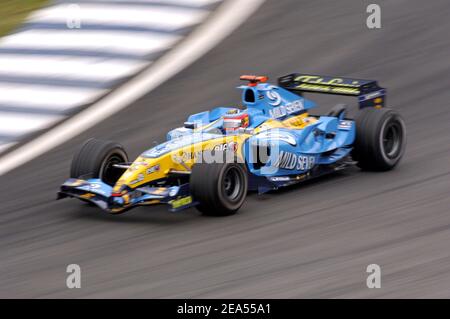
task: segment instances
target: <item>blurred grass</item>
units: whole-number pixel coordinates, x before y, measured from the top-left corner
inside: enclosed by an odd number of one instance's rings
[[[0,0],[0,37],[5,35],[16,29],[32,11],[40,8],[46,4],[50,2],[50,0]]]

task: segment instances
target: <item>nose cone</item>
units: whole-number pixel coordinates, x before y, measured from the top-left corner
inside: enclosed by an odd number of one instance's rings
[[[160,159],[151,159],[139,157],[124,173],[117,182],[112,191],[120,193],[127,190],[131,190],[142,185],[150,182],[153,180],[160,178],[161,172]]]
[[[129,167],[119,179],[113,189],[114,192],[121,192],[128,188],[134,188],[141,182],[145,180],[146,175],[146,171],[149,166],[147,162],[144,161],[140,162],[136,161]]]

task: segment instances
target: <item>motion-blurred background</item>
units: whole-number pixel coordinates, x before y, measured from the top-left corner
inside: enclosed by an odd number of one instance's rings
[[[450,297],[450,255],[447,244],[450,239],[450,170],[449,99],[450,5],[447,0],[421,1],[376,1],[381,7],[382,28],[371,30],[366,25],[368,1],[340,0],[267,0],[249,19],[210,52],[186,69],[127,108],[47,153],[0,177],[0,297],[123,297],[186,298],[204,297],[265,298]],[[381,174],[367,173],[354,169],[335,176],[262,196],[251,194],[238,215],[227,218],[205,218],[193,210],[177,215],[170,214],[163,208],[140,208],[120,216],[110,216],[77,202],[53,200],[59,183],[67,177],[72,154],[78,145],[91,136],[121,142],[133,157],[163,138],[169,128],[180,126],[189,114],[239,101],[239,94],[235,89],[240,74],[254,73],[268,75],[273,80],[292,71],[375,79],[388,90],[388,105],[400,111],[406,120],[408,139],[407,153],[396,170]],[[91,102],[68,103],[81,92],[91,92],[89,101],[95,101],[104,90],[113,89],[132,74],[111,64],[135,63],[133,71],[162,56],[224,4],[212,1],[93,1],[73,1],[83,10],[83,6],[105,6],[87,20],[81,20],[81,29],[61,30],[63,23],[56,9],[60,2],[45,2],[43,11],[36,11],[26,23],[0,40],[0,137],[4,144],[21,142],[20,136],[33,133],[43,127],[34,123],[43,116],[67,116]],[[82,288],[69,290],[65,285],[66,265],[77,263],[82,267]],[[366,266],[377,263],[382,269],[381,289],[368,289],[366,285]],[[319,113],[332,107],[336,100],[319,97]],[[23,1],[2,1],[0,17],[10,10]],[[50,36],[44,41],[35,34],[69,32],[69,37]],[[169,10],[188,12],[196,15],[169,17]],[[156,46],[155,38],[168,39],[164,47]],[[68,74],[65,69],[46,66],[62,65],[72,63]],[[165,10],[156,16],[144,10]],[[110,20],[111,16],[122,18],[120,25]],[[1,25],[1,33],[10,32],[10,27]],[[36,87],[51,87],[44,94]],[[114,14],[109,6],[121,6]],[[31,56],[40,62],[24,61]],[[49,111],[42,116],[36,109]],[[89,38],[78,38],[81,31]],[[94,52],[104,52],[100,59]]]
[[[217,0],[190,0],[88,1],[25,1],[9,0],[1,4],[0,17],[0,36],[5,35],[0,41],[0,135],[0,153],[6,151],[26,139],[31,139],[44,130],[58,123],[96,101],[125,81],[150,65],[179,42],[197,26],[208,17],[221,1]]]

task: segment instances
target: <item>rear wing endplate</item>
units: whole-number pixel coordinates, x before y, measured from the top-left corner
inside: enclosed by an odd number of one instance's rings
[[[295,73],[278,78],[278,82],[279,86],[290,91],[294,91],[296,93],[308,92],[352,96],[358,97],[359,106],[360,108],[369,107],[374,107],[379,108],[384,107],[386,96],[386,89],[380,87],[376,81],[372,80],[366,80],[328,76],[313,75],[305,74]]]

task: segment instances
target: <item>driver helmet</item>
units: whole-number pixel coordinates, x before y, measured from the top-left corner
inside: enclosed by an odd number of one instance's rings
[[[226,132],[233,132],[238,130],[242,128],[247,128],[249,125],[249,117],[247,113],[245,112],[240,112],[242,113],[230,114],[226,114],[223,119],[223,127]]]

